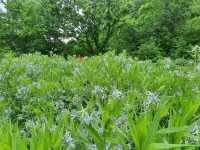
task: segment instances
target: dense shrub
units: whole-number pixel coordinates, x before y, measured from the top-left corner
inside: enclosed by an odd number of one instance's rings
[[[89,58],[77,58],[70,57],[67,61],[60,57],[56,56],[49,57],[37,54],[27,55],[16,57],[9,55],[0,60],[0,107],[1,113],[0,138],[0,144],[2,149],[15,149],[25,150],[29,149],[34,150],[52,149],[56,150],[67,149],[128,149],[147,150],[176,148],[185,147],[185,149],[198,149],[199,143],[199,108],[200,104],[199,100],[200,94],[199,90],[200,84],[200,69],[199,64],[192,62],[187,62],[182,66],[168,58],[154,63],[150,61],[138,61],[128,57],[124,54],[117,56],[112,53],[108,53],[102,56],[97,56]]]
[[[158,60],[160,57],[161,59],[162,53],[163,50],[159,47],[157,45],[153,39],[149,39],[151,40],[148,40],[141,44],[137,52],[138,57],[141,59],[147,59]]]

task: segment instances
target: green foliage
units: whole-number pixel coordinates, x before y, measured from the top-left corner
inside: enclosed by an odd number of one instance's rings
[[[118,29],[119,25],[123,18],[125,16],[128,9],[127,5],[129,4],[129,0],[106,0],[108,1],[102,0],[95,1],[91,0],[78,0],[75,4],[78,8],[78,17],[75,18],[76,21],[74,25],[75,25],[74,31],[76,34],[79,46],[80,44],[82,49],[83,50],[87,51],[88,54],[92,55],[106,52],[108,47],[109,47],[111,38],[112,38],[114,33],[119,30]],[[76,47],[76,42],[75,45]]]
[[[198,10],[199,9],[200,1],[198,0],[193,0],[191,3],[190,8],[189,6],[190,17],[187,19],[183,25],[182,29],[182,33],[185,39],[194,46],[197,45],[199,45],[199,35],[198,37],[199,33],[200,25],[199,26],[200,18],[200,14]]]
[[[133,13],[134,22],[133,24],[137,31],[139,32],[141,43],[146,40],[147,40],[152,37],[154,38],[158,46],[162,48],[164,50],[162,54],[165,56],[170,56],[177,50],[175,47],[176,43],[175,39],[179,39],[182,35],[182,34],[178,32],[181,27],[185,22],[187,19],[189,15],[187,10],[191,3],[190,1],[184,1],[186,0],[180,1],[160,0],[140,1],[136,0],[133,5],[134,5]],[[178,55],[177,57],[182,57]]]
[[[1,148],[9,150],[14,149],[26,150],[51,149],[59,150],[68,149],[124,149],[151,150],[158,149],[195,150],[199,148],[199,142],[200,134],[199,121],[200,95],[199,91],[200,83],[199,64],[192,61],[185,61],[185,65],[181,65],[178,61],[173,62],[170,58],[157,61],[155,64],[150,61],[140,61],[134,60],[124,54],[116,55],[113,53],[108,53],[104,55],[87,58],[78,59],[70,56],[67,61],[61,57],[57,56],[48,57],[37,54],[26,55],[19,57],[15,57],[11,54],[4,56],[0,63],[0,109],[1,113],[0,136],[0,142]]]
[[[118,52],[123,52],[121,51],[126,50],[129,54],[134,55],[134,52],[138,49],[139,41],[139,36],[137,31],[133,28],[131,23],[127,22],[121,24],[119,29],[113,36],[110,43],[110,47],[108,48],[116,50]],[[125,20],[130,20],[129,18],[125,18]]]
[[[162,56],[162,52],[163,50],[159,47],[157,45],[154,41],[155,40],[149,39],[151,40],[146,41],[140,45],[139,49],[138,50],[137,55],[138,55],[140,59],[148,59],[157,60]]]
[[[132,55],[137,56],[136,52],[148,42],[153,37],[155,44],[154,48],[159,46],[160,54],[152,54],[151,59],[157,59],[157,55],[176,58],[191,58],[190,54],[191,46],[200,45],[199,30],[200,32],[200,15],[199,10],[200,0],[180,0],[176,1],[166,0],[98,0],[78,0],[74,1],[68,0],[40,0],[36,1],[32,0],[8,0],[4,1],[7,12],[0,13],[0,48],[4,49],[10,49],[19,54],[26,53],[31,53],[37,51],[41,52],[43,54],[59,54],[64,56],[71,55],[89,56],[104,53],[110,50],[115,50],[118,52],[125,50]],[[145,53],[146,56],[142,55],[138,55],[142,59],[149,59],[149,53]]]
[[[173,52],[172,53],[172,57],[175,58],[186,58],[184,59],[188,58],[191,58],[190,52],[191,46],[191,44],[187,44],[189,43],[184,39],[182,37],[178,39],[177,39],[173,42],[175,42],[175,48]]]
[[[135,54],[134,52],[138,50],[142,45],[152,37],[156,43],[156,47],[160,47],[161,52],[162,56],[169,56],[177,58],[191,58],[189,54],[192,46],[199,45],[199,40],[200,42],[199,35],[199,14],[198,10],[199,2],[198,0],[187,1],[187,0],[176,1],[166,0],[165,1],[161,0],[134,0],[132,3],[132,7],[129,7],[130,11],[125,18],[126,18],[123,23],[129,25],[130,29],[126,31],[125,29],[123,33],[116,33],[116,40],[113,40],[111,47],[115,48],[120,47],[117,43],[122,41],[126,44],[125,48],[121,48],[133,52],[130,54]],[[120,30],[124,29],[121,26]],[[134,30],[136,32],[130,32]]]
[[[38,51],[44,54],[48,54],[51,51],[55,53],[60,53],[65,50],[66,44],[61,40],[68,35],[69,23],[67,23],[69,17],[69,12],[73,14],[73,10],[69,10],[70,4],[67,0],[62,1],[56,0],[57,1],[49,0],[40,0],[36,1],[32,0],[18,0],[14,1],[10,0],[6,0],[5,5],[7,12],[5,13],[1,13],[0,16],[1,23],[0,26],[0,41],[1,47],[6,48],[7,47],[15,52],[20,53],[29,53],[33,52]],[[65,6],[62,6],[64,2]]]

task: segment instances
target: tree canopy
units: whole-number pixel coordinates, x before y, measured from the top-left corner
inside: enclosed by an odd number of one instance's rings
[[[179,57],[190,58],[190,52],[193,46],[200,44],[200,0],[141,0],[36,0],[9,0],[0,2],[4,5],[6,11],[0,11],[0,48],[6,50],[11,50],[17,53],[28,53],[38,51],[44,54],[54,53],[64,55],[74,54],[81,55],[93,55],[101,53],[111,50],[115,50],[118,52],[125,50],[131,54],[146,59],[149,55],[154,54],[155,58],[165,56],[178,58]]]

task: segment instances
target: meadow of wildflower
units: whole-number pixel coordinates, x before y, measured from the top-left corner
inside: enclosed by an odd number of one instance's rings
[[[2,150],[155,150],[159,149],[186,150],[198,150],[200,146],[200,65],[197,61],[173,60],[167,58],[154,63],[150,61],[140,61],[127,56],[124,54],[117,55],[111,52],[103,55],[80,59],[74,57],[70,57],[66,60],[59,56],[52,56],[50,57],[38,54],[31,54],[18,57],[8,54],[1,58],[0,63],[0,148]]]

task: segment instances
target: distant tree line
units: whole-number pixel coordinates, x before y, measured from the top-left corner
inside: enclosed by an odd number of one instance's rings
[[[192,47],[200,44],[200,0],[8,0],[4,1],[0,1],[7,11],[0,12],[0,49],[3,51],[11,50],[19,54],[36,52],[37,51],[43,54],[49,54],[53,53],[63,55],[94,55],[112,50],[119,52],[126,50],[130,54],[138,57],[142,59],[156,59],[160,57],[186,58],[190,58]]]

